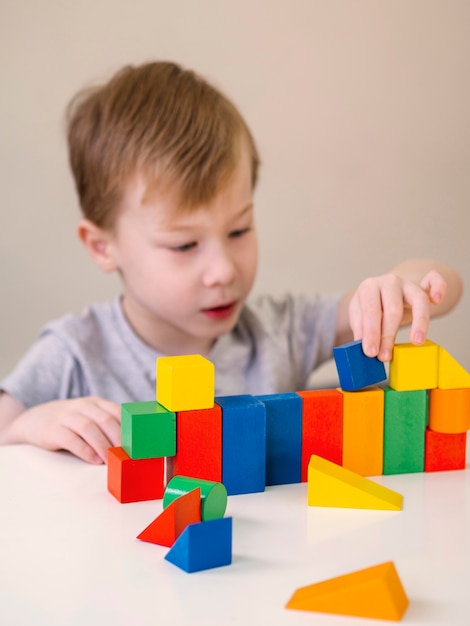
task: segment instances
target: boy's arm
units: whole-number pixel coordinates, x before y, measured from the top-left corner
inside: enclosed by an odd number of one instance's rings
[[[23,443],[27,443],[51,450],[68,450],[80,458],[91,463],[101,463],[106,462],[108,448],[120,445],[120,407],[116,404],[98,397],[89,397],[65,400],[59,400],[41,404],[26,410],[22,403],[6,392],[0,394],[0,445]]]
[[[430,259],[414,259],[403,262],[385,274],[364,280],[357,289],[344,295],[339,306],[336,323],[336,346],[352,340],[362,339],[364,352],[369,356],[376,356],[383,361],[389,361],[392,357],[393,348],[397,332],[401,326],[411,323],[410,341],[418,346],[426,340],[430,317],[442,315],[453,309],[460,299],[463,288],[460,275],[451,267]]]

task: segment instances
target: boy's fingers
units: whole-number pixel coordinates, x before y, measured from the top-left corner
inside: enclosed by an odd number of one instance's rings
[[[90,462],[106,462],[107,458],[107,452],[109,448],[119,444],[120,440],[120,429],[119,424],[114,418],[94,404],[89,404],[79,412],[71,413],[68,417],[67,421],[64,425],[68,431],[78,436],[85,444],[81,452],[75,453],[82,458],[84,454],[90,456],[89,452],[85,446],[89,446],[99,458]],[[80,444],[70,435],[71,445],[80,450]]]
[[[418,285],[408,281],[404,283],[403,292],[403,296],[405,303],[411,308],[411,318],[410,341],[416,345],[421,345],[425,341],[429,325],[430,317],[430,300],[428,292],[424,290],[422,285]]]
[[[121,437],[121,430],[120,423],[114,416],[109,414],[107,411],[103,411],[100,407],[96,407],[93,414],[93,421],[97,424],[111,446],[116,446],[120,445]]]
[[[447,288],[447,284],[444,278],[436,271],[432,270],[425,275],[420,284],[421,288],[427,292],[432,303],[439,304],[444,298],[446,294]]]
[[[89,402],[83,410],[83,416],[87,419],[92,420],[99,428],[105,436],[109,444],[108,447],[120,445],[121,435],[120,419],[116,418],[116,412],[120,413],[120,407],[115,404],[99,398],[90,398],[91,402]]]
[[[353,335],[355,341],[361,339],[363,335],[362,330],[362,318],[360,308],[358,305],[358,300],[354,297],[351,301],[349,307],[349,321],[350,325]]]
[[[358,294],[358,302],[360,310],[362,331],[362,344],[364,353],[368,356],[372,357],[377,356],[379,350],[381,333],[382,319],[382,305],[380,291],[372,281],[365,281],[362,286]]]
[[[401,287],[395,286],[392,288],[381,291],[382,315],[382,321],[380,343],[378,354],[378,358],[382,361],[386,362],[391,360],[393,352],[393,348],[396,338],[397,333],[400,327],[403,317],[404,311],[403,298]]]
[[[120,405],[104,399],[102,398],[97,398],[96,403],[102,410],[107,412],[120,422],[121,416],[121,409]]]
[[[80,436],[69,428],[63,427],[62,430],[57,439],[57,448],[66,450],[85,461],[92,464],[101,464],[106,460],[102,458],[102,455],[97,453],[92,446],[91,446]]]

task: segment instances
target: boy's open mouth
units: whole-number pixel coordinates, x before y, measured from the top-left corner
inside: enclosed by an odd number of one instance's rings
[[[230,316],[233,312],[236,306],[235,301],[227,304],[211,308],[203,309],[202,313],[203,312],[205,316],[211,319],[218,320],[224,319]]]

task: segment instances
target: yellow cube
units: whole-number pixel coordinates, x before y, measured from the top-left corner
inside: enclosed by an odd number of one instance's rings
[[[215,386],[215,371],[213,363],[199,355],[183,355],[185,356],[158,357],[156,364],[156,400],[169,411],[181,411],[212,408],[214,404]]]
[[[438,383],[438,368],[439,346],[431,341],[427,340],[422,346],[416,346],[410,343],[395,344],[393,352],[393,357],[390,363],[389,378],[389,386],[396,391],[402,391],[419,390],[436,388]]]

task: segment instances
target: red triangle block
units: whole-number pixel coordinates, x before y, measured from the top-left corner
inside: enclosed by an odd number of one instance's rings
[[[196,523],[201,521],[201,493],[200,488],[197,488],[179,497],[169,504],[158,517],[136,537],[140,540],[168,547],[171,547],[182,532],[189,524]]]

